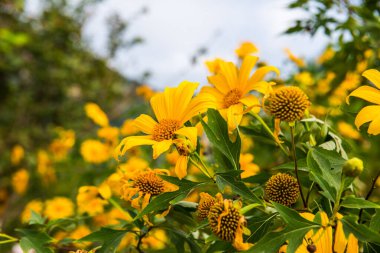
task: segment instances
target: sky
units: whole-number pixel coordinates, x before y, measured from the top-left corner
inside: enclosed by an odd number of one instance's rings
[[[151,77],[147,80],[148,84],[155,88],[160,89],[167,86],[175,86],[183,80],[198,82],[202,85],[207,84],[207,70],[203,62],[217,57],[228,60],[235,61],[234,49],[243,41],[252,41],[259,49],[259,57],[270,65],[279,67],[284,77],[292,69],[292,65],[287,59],[284,49],[288,48],[296,55],[311,59],[321,53],[328,41],[321,33],[311,38],[309,35],[282,35],[282,32],[290,26],[296,18],[302,17],[304,13],[286,8],[290,1],[284,0],[261,1],[257,0],[105,0],[90,9],[90,16],[84,29],[84,37],[93,51],[100,56],[105,56],[107,37],[106,20],[112,13],[117,13],[124,19],[132,21],[126,34],[127,39],[137,36],[144,38],[144,43],[136,46],[129,50],[120,50],[114,60],[110,61],[111,66],[129,77],[139,80],[145,71],[151,72]],[[201,57],[196,65],[191,65],[191,57],[201,46],[208,46],[207,54]],[[30,0],[27,7],[31,10],[36,7],[38,0]],[[147,14],[136,16],[143,7],[149,8]]]

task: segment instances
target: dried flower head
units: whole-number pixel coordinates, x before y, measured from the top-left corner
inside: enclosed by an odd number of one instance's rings
[[[274,117],[279,119],[283,121],[292,122],[302,119],[304,115],[305,110],[310,106],[310,102],[307,96],[300,88],[296,87],[282,87],[272,92],[267,99],[267,105],[266,107]]]
[[[283,173],[279,173],[274,175],[267,181],[265,189],[265,194],[269,200],[279,203],[286,206],[290,206],[296,202],[300,194],[297,181],[293,176]]]
[[[207,218],[210,211],[210,208],[214,205],[215,201],[215,198],[208,194],[209,193],[201,192],[200,195],[200,199],[197,210],[199,220],[203,220]]]

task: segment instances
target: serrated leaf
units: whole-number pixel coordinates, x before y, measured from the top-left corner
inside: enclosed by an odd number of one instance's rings
[[[47,246],[53,239],[47,233],[36,230],[26,229],[17,229],[17,231],[23,234],[23,236],[20,241],[20,245],[22,249],[24,252],[28,252],[32,249],[34,249],[36,253],[53,253],[53,250]]]
[[[262,200],[257,197],[242,181],[238,181],[233,177],[220,174],[217,174],[215,178],[218,188],[223,192],[226,186],[230,187],[234,193],[239,195],[244,199],[252,201],[252,202],[262,204]]]
[[[238,134],[234,143],[229,139],[228,128],[226,121],[223,118],[218,111],[210,108],[207,112],[208,120],[207,124],[202,118],[201,121],[202,125],[210,142],[211,142],[214,148],[219,150],[230,162],[233,167],[231,168],[223,168],[223,171],[231,169],[238,170],[240,166],[239,163],[241,144],[240,136]],[[225,164],[224,159],[220,162]]]
[[[316,226],[320,226],[319,224],[315,223],[304,218],[296,211],[278,203],[274,202],[272,202],[273,205],[280,215],[289,226],[294,227]]]
[[[354,208],[358,209],[367,208],[374,208],[379,209],[380,207],[380,205],[377,204],[367,200],[353,196],[349,196],[344,198],[340,205],[345,207],[348,208]]]
[[[114,253],[116,250],[121,240],[127,232],[130,232],[127,230],[115,230],[107,228],[102,227],[99,231],[96,231],[78,240],[80,242],[88,241],[93,242],[98,242],[102,243],[102,247],[95,252],[99,253]]]

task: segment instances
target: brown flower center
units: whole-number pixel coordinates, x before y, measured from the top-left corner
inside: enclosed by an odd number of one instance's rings
[[[158,195],[163,192],[164,192],[164,181],[153,172],[151,170],[150,172],[142,173],[135,178],[134,183],[134,187],[138,188],[139,190],[140,191],[146,194],[157,195]]]
[[[165,140],[169,140],[173,138],[175,131],[179,129],[180,127],[180,125],[178,121],[177,120],[163,119],[165,120],[161,120],[157,125],[156,124],[153,130],[153,140],[160,142],[161,141]]]
[[[203,193],[200,193],[201,198],[198,205],[197,211],[199,220],[203,220],[207,218],[210,211],[210,209],[215,203],[215,198],[212,197],[212,196],[207,193],[201,192]]]
[[[237,89],[232,89],[224,96],[223,103],[224,108],[227,108],[233,105],[238,104],[240,99],[242,95],[241,91]]]
[[[283,173],[279,173],[274,175],[267,181],[265,189],[265,193],[268,199],[286,206],[290,206],[296,202],[300,194],[298,185],[297,181],[293,176]]]

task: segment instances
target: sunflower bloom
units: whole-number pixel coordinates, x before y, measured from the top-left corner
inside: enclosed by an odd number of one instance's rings
[[[369,134],[376,135],[380,134],[380,116],[379,112],[380,108],[380,72],[375,69],[370,69],[365,71],[362,75],[374,84],[377,88],[368,85],[359,87],[347,96],[346,101],[349,105],[349,98],[352,96],[360,98],[376,105],[370,105],[363,108],[359,111],[355,120],[355,124],[358,129],[364,124],[368,122],[372,122],[369,125],[368,132]]]
[[[213,233],[223,240],[231,242],[234,247],[238,250],[248,250],[251,244],[243,242],[243,230],[246,224],[245,217],[239,213],[239,207],[237,207],[233,204],[232,200],[223,199],[222,195],[219,192],[216,196],[216,200],[215,204],[211,206],[208,216],[209,224]]]
[[[131,136],[124,138],[116,149],[116,156],[121,156],[125,154],[125,152],[133,147],[143,145],[151,145],[153,149],[153,158],[155,159],[160,155],[171,147],[177,135],[187,136],[190,139],[196,135],[197,127],[184,127],[184,123],[194,116],[207,110],[212,104],[203,96],[199,96],[192,98],[198,84],[184,81],[176,88],[166,88],[164,92],[157,94],[149,101],[156,117],[157,121],[145,114],[140,115],[134,122],[136,127],[141,131],[148,135],[142,136]]]
[[[152,196],[156,196],[162,193],[167,192],[174,190],[173,186],[158,176],[158,174],[169,175],[169,171],[162,169],[158,169],[152,170],[148,168],[148,169],[136,173],[131,178],[131,174],[125,174],[121,180],[121,196],[125,201],[130,201],[132,206],[138,210],[144,209],[148,204]]]
[[[220,70],[214,75],[208,77],[208,80],[214,87],[203,87],[200,94],[204,94],[209,100],[213,102],[213,107],[219,110],[219,111],[228,124],[229,131],[232,132],[241,122],[245,107],[251,108],[256,113],[260,111],[260,104],[258,98],[250,93],[252,91],[257,91],[263,94],[268,94],[271,90],[271,84],[262,80],[267,73],[272,71],[279,75],[279,70],[272,66],[265,66],[257,69],[251,77],[250,74],[251,71],[258,60],[258,57],[252,56],[246,56],[243,61],[239,70],[232,62],[219,61]]]

